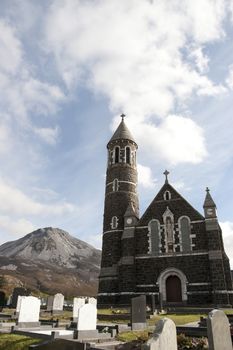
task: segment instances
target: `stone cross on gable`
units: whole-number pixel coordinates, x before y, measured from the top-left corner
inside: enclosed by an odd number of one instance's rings
[[[124,121],[125,116],[126,116],[123,112],[121,115],[122,121]]]
[[[168,183],[168,179],[169,171],[165,170],[163,174],[165,175],[165,183]]]

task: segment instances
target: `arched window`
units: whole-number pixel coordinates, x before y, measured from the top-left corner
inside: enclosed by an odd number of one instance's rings
[[[115,152],[114,163],[119,163],[120,149],[119,147],[115,147]]]
[[[129,164],[131,163],[131,151],[130,147],[127,146],[126,149],[126,163]]]
[[[171,193],[169,191],[165,191],[164,194],[164,200],[168,201],[169,200],[171,199]]]
[[[149,253],[153,254],[154,255],[158,255],[160,250],[160,224],[158,220],[154,219],[153,219],[149,222],[148,226],[149,236]]]
[[[113,216],[111,221],[110,225],[112,229],[116,229],[118,226],[118,218],[115,216]]]
[[[113,189],[114,193],[116,191],[118,191],[119,187],[119,183],[118,179],[114,179],[113,182]]]
[[[191,233],[190,220],[188,217],[184,216],[180,218],[179,219],[179,224],[181,235],[182,247],[182,251],[185,252],[185,251],[187,252],[191,250],[191,239],[190,235]]]

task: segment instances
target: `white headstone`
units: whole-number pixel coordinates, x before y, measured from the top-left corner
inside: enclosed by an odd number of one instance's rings
[[[17,301],[16,309],[16,313],[19,313],[21,305],[21,301],[23,297],[24,296],[18,296]]]
[[[40,306],[40,299],[37,298],[32,296],[22,296],[21,299],[21,303],[18,320],[18,323],[35,323],[39,322]]]
[[[92,304],[97,305],[97,299],[93,297],[89,297],[88,299],[87,297],[88,303]]]
[[[207,320],[207,332],[208,336],[209,350],[232,350],[232,344],[230,330],[229,322],[227,317],[222,310],[214,310],[209,313]]]
[[[63,310],[64,300],[64,295],[60,293],[56,293],[58,294],[54,295],[53,306],[53,310],[61,311]]]
[[[157,325],[154,332],[153,337],[149,339],[145,345],[143,345],[142,349],[145,350],[177,350],[177,341],[176,328],[175,324],[171,319],[165,318],[161,320],[160,320]]]
[[[85,306],[85,299],[83,298],[74,298],[73,301],[73,319],[74,319],[78,318],[80,306],[81,308],[84,304]]]
[[[97,316],[97,310],[96,305],[94,305],[89,303],[80,307],[79,312],[79,316],[77,322],[77,330],[81,331],[92,330],[96,330]]]

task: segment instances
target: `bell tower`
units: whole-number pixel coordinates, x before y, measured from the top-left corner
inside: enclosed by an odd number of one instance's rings
[[[99,278],[99,284],[98,303],[102,304],[115,303],[119,290],[119,267],[122,254],[122,236],[125,224],[125,215],[129,206],[133,206],[136,217],[138,217],[139,207],[137,189],[137,177],[136,154],[138,146],[126,125],[124,119],[125,115],[121,114],[122,119],[118,127],[107,145],[107,170],[106,177],[105,198],[103,228],[101,270]]]

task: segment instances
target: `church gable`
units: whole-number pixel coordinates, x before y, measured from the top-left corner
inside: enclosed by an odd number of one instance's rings
[[[177,222],[182,216],[186,216],[192,221],[204,221],[204,217],[195,209],[169,184],[165,183],[140,219],[137,226],[143,226],[147,225],[153,219],[155,219],[162,223],[164,220],[164,214],[166,210],[170,210],[174,217],[174,222]]]

